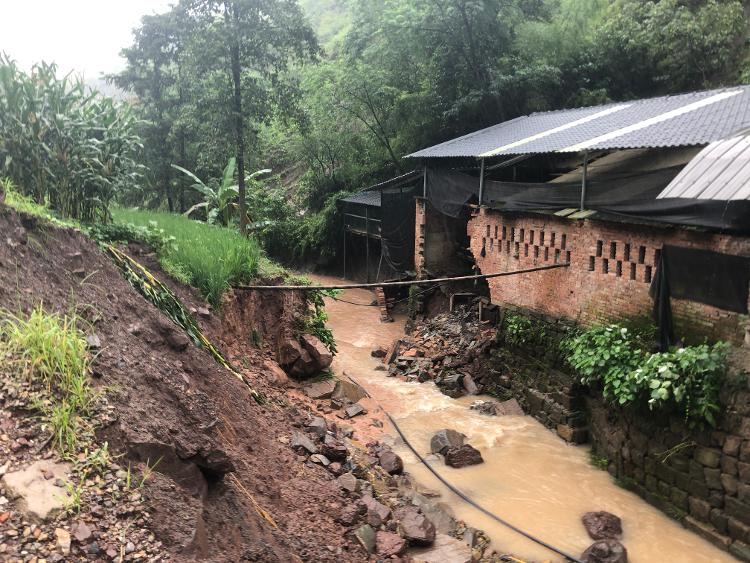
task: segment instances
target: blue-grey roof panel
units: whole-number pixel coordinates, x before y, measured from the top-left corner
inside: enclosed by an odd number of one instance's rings
[[[381,206],[381,192],[376,190],[371,191],[363,191],[340,199],[339,201],[350,203],[379,207]]]
[[[734,88],[728,88],[641,100],[613,103],[594,107],[539,113],[521,117],[422,150],[407,156],[414,158],[476,157],[544,153],[590,149],[612,149],[686,146],[706,144],[732,134],[750,125],[750,86],[739,86]]]

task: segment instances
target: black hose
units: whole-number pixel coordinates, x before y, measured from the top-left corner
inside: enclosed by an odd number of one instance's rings
[[[574,563],[583,563],[581,560],[561,550],[523,530],[494,514],[477,503],[447,481],[428,463],[412,445],[403,433],[398,425],[390,414],[383,409],[383,411],[390,421],[405,444],[439,481],[444,484],[447,488],[466,502],[478,510],[496,521],[530,540],[563,557],[568,561]],[[361,387],[367,396],[372,398],[368,391],[347,374],[347,376],[351,381]]]

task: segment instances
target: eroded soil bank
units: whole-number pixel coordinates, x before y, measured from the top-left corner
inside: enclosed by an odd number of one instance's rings
[[[606,510],[622,517],[624,534],[622,539],[632,563],[645,563],[656,561],[727,562],[734,558],[695,535],[635,495],[619,487],[607,473],[591,465],[587,448],[566,443],[532,417],[511,415],[491,417],[469,409],[469,404],[480,397],[449,398],[441,393],[433,383],[409,383],[387,375],[380,361],[371,357],[370,352],[375,346],[386,346],[403,335],[403,318],[381,325],[377,308],[327,300],[328,321],[338,341],[339,353],[333,364],[338,374],[346,373],[365,387],[373,396],[369,403],[374,411],[381,407],[393,416],[411,443],[426,457],[429,453],[429,440],[436,430],[453,428],[467,435],[468,442],[480,450],[485,461],[480,465],[454,469],[435,459],[431,462],[447,480],[486,508],[536,536],[576,556],[580,555],[592,542],[581,523],[581,515],[588,511]],[[509,553],[527,560],[560,560],[547,550],[515,534],[468,505],[444,487],[395,436],[384,415],[379,413],[395,449],[404,459],[406,470],[422,484],[441,493],[441,499],[458,519],[487,532],[499,553]],[[365,290],[346,290],[340,298],[364,305],[372,302],[372,294]],[[334,281],[320,276],[317,281]]]

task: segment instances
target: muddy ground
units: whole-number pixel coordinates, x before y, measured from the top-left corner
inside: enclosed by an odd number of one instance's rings
[[[296,304],[295,297],[257,299],[241,295],[227,301],[225,324],[213,314],[201,317],[201,325],[239,362],[236,366],[267,399],[266,405],[258,405],[249,397],[247,388],[202,350],[185,341],[175,324],[133,290],[110,260],[84,234],[43,224],[0,205],[0,308],[26,312],[41,302],[46,310],[63,313],[75,309],[91,323],[91,331],[101,340],[101,352],[94,365],[94,384],[107,395],[115,420],[97,437],[123,456],[119,464],[161,459],[159,466],[143,491],[151,516],[147,525],[160,542],[164,560],[249,561],[364,561],[368,556],[335,519],[347,503],[327,470],[306,462],[288,446],[288,437],[307,420],[307,414],[290,402],[268,350],[283,331],[290,330]],[[13,451],[0,444],[12,467],[40,454],[22,446]],[[169,285],[195,310],[206,307],[194,291],[168,280]],[[109,560],[76,548],[75,542],[70,560]],[[153,266],[154,258],[143,249],[133,248],[138,258]],[[275,529],[257,508],[265,510],[279,526]],[[255,347],[254,329],[266,346]],[[16,414],[4,411],[3,415],[11,421]],[[79,520],[89,518],[84,508]]]

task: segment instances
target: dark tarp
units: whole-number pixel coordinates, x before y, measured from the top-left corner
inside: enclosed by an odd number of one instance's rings
[[[400,189],[382,189],[381,202],[382,217],[381,230],[381,246],[384,260],[397,274],[402,275],[414,269],[415,231],[415,215],[414,188],[402,188]]]
[[[586,187],[585,208],[625,218],[646,220],[674,224],[696,226],[743,234],[750,234],[750,201],[718,201],[678,198],[656,199],[657,195],[663,190],[683,167],[677,166],[645,173],[588,181]],[[502,211],[554,211],[566,208],[579,208],[581,193],[581,183],[519,183],[484,180],[483,204]],[[478,199],[479,178],[449,170],[429,169],[427,196],[434,207],[446,215],[456,217],[467,202]]]
[[[731,255],[700,249],[694,249],[665,245],[662,249],[660,260],[651,288],[651,295],[654,300],[654,315],[660,329],[659,340],[663,350],[676,343],[673,332],[670,302],[671,297],[707,304],[724,310],[748,314],[748,297],[750,289],[750,257]]]

